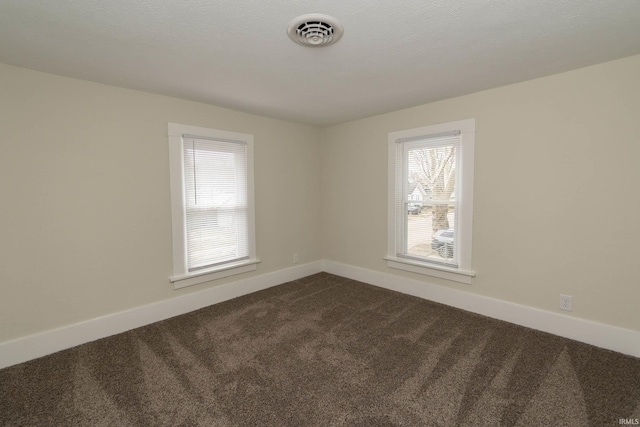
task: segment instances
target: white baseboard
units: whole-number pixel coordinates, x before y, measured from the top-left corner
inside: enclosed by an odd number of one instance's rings
[[[92,319],[78,323],[0,343],[0,369],[9,366],[37,358],[81,344],[120,333],[228,300],[317,273],[322,271],[323,261],[317,261],[233,282],[150,304]]]
[[[483,315],[567,338],[640,358],[640,332],[522,305],[441,286],[367,269],[325,260],[323,270],[329,273],[433,301]]]
[[[274,286],[324,271],[333,274],[466,310],[472,312],[633,356],[640,357],[640,332],[604,324],[483,296],[390,274],[326,260],[305,264],[233,282],[143,306],[5,342],[0,344],[0,369],[105,337],[120,333]]]

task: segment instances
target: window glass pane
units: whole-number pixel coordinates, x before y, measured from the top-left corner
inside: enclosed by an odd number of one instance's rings
[[[440,201],[446,201],[455,200],[456,170],[456,144],[451,144],[440,146],[432,147],[428,144],[422,147],[409,149],[407,157],[408,177],[408,195],[420,196],[421,195],[426,199],[430,199]]]
[[[189,139],[184,141],[184,157],[187,246],[187,263],[189,272],[223,262],[248,257],[248,228],[246,152],[244,144],[239,143],[194,139]]]
[[[440,263],[453,264],[457,264],[455,257],[455,204],[449,204],[447,205],[431,205],[423,206],[421,213],[415,214],[408,212],[407,217],[407,250],[406,255],[425,258],[428,260]],[[440,222],[444,228],[434,230],[434,212],[437,212]]]
[[[407,220],[405,227],[405,255],[445,264],[457,265],[455,250],[456,235],[455,230],[455,190],[457,175],[457,136],[446,137],[413,141],[409,142],[405,153],[404,174],[406,181],[403,200],[406,204]]]

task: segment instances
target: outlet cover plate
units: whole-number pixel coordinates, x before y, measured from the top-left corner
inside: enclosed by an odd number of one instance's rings
[[[562,295],[561,293],[560,297],[560,301],[559,308],[562,310],[568,311],[572,311],[572,296],[568,295]]]

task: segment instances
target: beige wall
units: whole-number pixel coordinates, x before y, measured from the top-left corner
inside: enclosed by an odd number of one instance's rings
[[[560,293],[574,295],[574,316],[640,331],[638,308],[640,297],[640,225],[640,167],[640,55],[618,61],[331,127],[323,130],[196,103],[0,65],[0,293],[0,342],[66,325],[291,266],[293,252],[300,253],[301,263],[325,259],[420,280],[556,312]],[[470,286],[386,268],[383,258],[386,246],[387,133],[399,130],[473,117],[477,119],[473,265],[478,275]],[[170,122],[255,134],[257,246],[261,262],[257,271],[175,291],[167,279],[171,273],[171,235],[167,127]]]
[[[292,253],[299,253],[301,263],[319,260],[321,256],[320,219],[320,132],[316,128],[232,111],[207,105],[50,75],[4,65],[0,65],[0,291],[0,342],[165,299],[258,274],[262,274],[292,266]],[[257,252],[262,261],[255,272],[175,291],[169,281],[172,259],[167,122],[173,122],[253,134],[255,138],[255,159]]]
[[[322,167],[322,220],[324,259],[412,278],[546,310],[558,311],[559,293],[574,295],[574,316],[636,330],[640,327],[640,164],[640,55],[630,58],[330,127],[323,130]],[[387,231],[387,132],[476,117],[477,128],[474,197],[473,264],[478,276],[470,286],[386,268],[384,259]]]

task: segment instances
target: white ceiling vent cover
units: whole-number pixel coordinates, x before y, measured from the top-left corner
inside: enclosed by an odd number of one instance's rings
[[[310,47],[324,47],[336,43],[342,36],[344,31],[342,26],[337,19],[327,15],[321,14],[307,14],[298,17],[291,21],[288,27],[287,32],[288,36],[295,42],[303,46]]]

